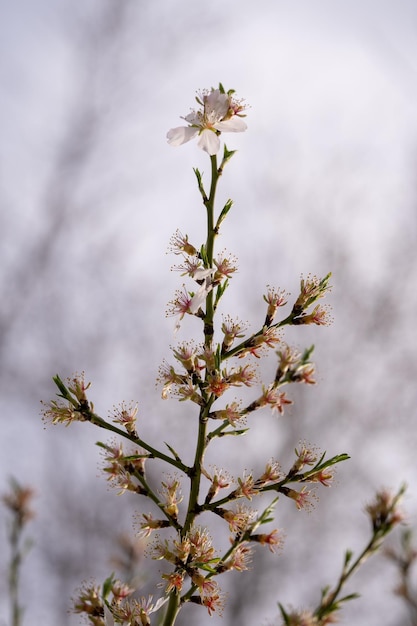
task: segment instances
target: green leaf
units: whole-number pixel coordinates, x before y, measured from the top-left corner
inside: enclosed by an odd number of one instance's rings
[[[214,307],[216,308],[219,301],[223,295],[227,287],[228,287],[229,281],[230,280],[226,279],[223,284],[219,284],[217,288],[216,293]]]
[[[224,145],[224,149],[223,158],[221,162],[220,166],[218,170],[218,175],[221,175],[225,166],[232,157],[235,154],[236,150],[230,151],[227,149],[226,145]]]
[[[356,592],[352,592],[354,593],[349,594],[338,600],[338,604],[344,602],[351,601],[349,600],[357,599],[361,597],[361,594]]]
[[[170,451],[174,457],[176,461],[181,462],[181,459],[176,451],[166,442],[164,442],[167,447]],[[141,456],[145,457],[148,455],[143,455]]]
[[[61,393],[59,395],[64,398],[67,399],[69,394],[69,392],[66,386],[63,382],[59,375],[58,374],[53,377],[53,380],[56,385]]]
[[[246,429],[242,429],[230,431],[226,431],[219,434],[220,437],[228,435],[236,436],[240,436],[246,434],[250,429],[248,428],[244,428]]]
[[[223,221],[232,207],[234,202],[230,199],[228,199],[223,208],[217,220],[215,228],[216,233],[218,233],[220,228],[220,226]]]
[[[300,362],[301,364],[305,364],[308,363],[313,352],[315,347],[314,344],[307,348],[305,349],[301,357]]]
[[[200,253],[200,258],[202,259],[204,267],[206,267],[207,268],[209,266],[207,254],[206,250],[206,246],[204,244],[201,246]]]
[[[193,168],[193,170],[197,179],[198,185],[200,186],[202,182],[202,175],[198,168]]]
[[[349,564],[351,561],[353,557],[353,553],[351,550],[347,550],[345,554],[344,567],[346,568]]]
[[[289,616],[284,609],[284,607],[279,603],[278,602],[278,606],[280,610],[281,614],[282,617],[286,626],[288,626],[290,623],[289,618],[290,620]]]
[[[103,584],[102,591],[103,598],[105,599],[108,595],[114,582],[114,571],[104,582]]]

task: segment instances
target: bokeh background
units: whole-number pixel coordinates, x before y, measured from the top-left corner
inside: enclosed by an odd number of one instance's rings
[[[252,435],[221,445],[211,461],[230,470],[257,468],[271,455],[287,466],[300,439],[333,453],[348,452],[353,458],[339,468],[336,486],[323,491],[313,512],[295,511],[290,502],[279,503],[275,524],[287,531],[286,546],[280,555],[258,550],[252,571],[223,577],[230,596],[224,617],[208,617],[197,606],[184,609],[180,624],[278,624],[277,604],[310,607],[340,570],[345,548],[361,549],[370,531],[362,509],[377,488],[409,484],[405,504],[410,525],[416,525],[417,285],[417,4],[412,0],[313,0],[285,1],[95,0],[2,0],[0,27],[0,264],[1,286],[0,324],[1,492],[7,491],[10,475],[35,488],[37,517],[29,530],[35,544],[26,562],[22,583],[26,624],[48,626],[79,624],[80,618],[67,613],[75,588],[91,576],[100,581],[132,554],[123,542],[136,511],[148,512],[148,505],[129,494],[117,498],[99,471],[98,431],[87,424],[44,428],[39,401],[54,397],[51,375],[85,370],[97,411],[105,415],[119,401],[139,400],[141,435],[154,445],[165,439],[191,457],[189,445],[195,431],[194,407],[161,400],[155,381],[159,364],[178,339],[199,335],[199,320],[185,320],[176,338],[173,319],[165,317],[166,304],[181,281],[166,253],[169,237],[178,228],[199,246],[206,222],[191,167],[209,172],[208,157],[193,143],[174,149],[166,144],[166,134],[193,105],[195,90],[223,83],[249,102],[247,133],[226,137],[229,148],[238,149],[221,182],[219,201],[230,196],[236,202],[217,245],[239,256],[239,272],[228,291],[226,311],[257,328],[265,313],[262,297],[267,283],[297,293],[300,274],[333,272],[331,301],[335,322],[330,328],[297,328],[286,339],[302,348],[314,342],[319,384],[313,388],[289,390],[295,405],[281,418],[262,411],[251,420]],[[396,580],[393,566],[380,556],[369,562],[348,588],[363,595],[343,611],[344,623],[366,626],[407,624],[408,615],[392,590]],[[0,512],[0,624],[8,624],[7,583],[7,513],[3,506]],[[136,546],[139,561],[136,575],[144,595],[151,593],[158,568],[141,557],[142,546]]]

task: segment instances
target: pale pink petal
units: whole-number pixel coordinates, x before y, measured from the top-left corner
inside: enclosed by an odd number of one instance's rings
[[[191,140],[198,132],[198,128],[188,127],[177,127],[170,130],[167,134],[168,143],[174,146],[178,146],[183,144]]]
[[[242,132],[246,130],[247,126],[243,119],[237,116],[233,116],[225,121],[214,124],[214,126],[217,130],[225,132]]]
[[[220,148],[220,141],[218,137],[214,131],[206,129],[201,132],[200,137],[197,145],[211,156],[217,154]]]

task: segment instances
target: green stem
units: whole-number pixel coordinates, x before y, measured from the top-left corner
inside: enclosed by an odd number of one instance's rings
[[[191,484],[189,500],[187,513],[183,529],[182,536],[186,534],[192,526],[197,513],[198,499],[200,488],[203,461],[205,450],[207,443],[206,433],[208,420],[207,416],[214,400],[213,396],[209,401],[208,399],[206,406],[201,408],[199,419],[199,425],[197,443],[194,463],[191,475]]]
[[[206,204],[207,214],[207,242],[206,246],[208,262],[212,266],[213,256],[215,231],[214,228],[214,204],[217,185],[219,177],[217,169],[217,155],[210,156],[211,162],[211,183],[209,197]]]
[[[213,395],[205,396],[205,401],[200,410],[198,435],[194,462],[191,473],[191,483],[190,494],[187,513],[183,531],[184,536],[192,526],[196,514],[196,510],[200,488],[202,468],[202,463],[207,442],[206,438],[208,415],[215,398]],[[217,155],[211,155],[211,182],[209,196],[205,204],[207,212],[207,233],[205,253],[208,268],[213,268],[214,239],[217,234],[214,227],[214,206],[216,190],[219,177],[217,165]],[[213,290],[207,294],[206,303],[206,314],[204,320],[204,342],[206,347],[211,348],[212,346],[214,331],[214,326],[213,319],[214,315],[213,296]],[[206,372],[206,379],[211,372]]]
[[[12,626],[20,626],[20,616],[21,612],[18,599],[19,583],[19,574],[21,558],[18,546],[19,542],[19,531],[16,525],[13,529],[11,537],[12,553],[10,572],[10,585],[9,587],[11,600],[12,622]]]
[[[198,433],[194,463],[189,473],[191,481],[187,512],[184,524],[180,536],[184,537],[193,525],[197,512],[204,454],[207,443],[207,421],[211,406],[215,399],[213,395],[203,394],[205,401],[200,410]],[[214,206],[217,184],[219,177],[217,166],[217,155],[211,157],[211,179],[210,192],[207,199],[203,198],[207,213],[207,234],[205,250],[207,268],[213,268],[214,239],[217,233],[214,224]],[[209,291],[206,298],[206,312],[204,320],[204,342],[207,349],[212,347],[214,331],[214,325],[213,321],[214,313],[213,291]],[[181,601],[179,595],[173,591],[170,597],[164,621],[163,626],[170,626],[174,624],[180,609]],[[206,378],[210,372],[206,372]]]
[[[210,410],[215,398],[213,394],[208,395],[203,392],[204,404],[200,409],[198,433],[195,456],[193,466],[186,472],[190,477],[191,483],[186,518],[180,534],[183,538],[192,527],[198,511],[198,503],[204,455],[207,444],[207,423]],[[214,241],[217,234],[214,218],[214,206],[217,184],[221,173],[218,168],[216,155],[211,155],[211,184],[208,198],[202,188],[201,178],[198,176],[199,187],[207,213],[207,235],[205,249],[205,263],[208,270],[213,268]],[[212,348],[214,332],[214,324],[213,320],[215,310],[213,293],[211,289],[206,298],[206,311],[204,319],[204,344],[208,349]],[[181,598],[176,592],[172,592],[170,596],[163,626],[170,626],[174,624],[181,607]],[[206,379],[212,372],[206,371]]]
[[[190,469],[181,462],[174,459],[154,448],[139,438],[132,436],[115,426],[107,422],[89,409],[83,409],[81,412],[85,418],[93,424],[97,426],[115,433],[142,447],[149,452],[152,456],[172,465],[173,466],[187,474],[189,473]]]
[[[207,227],[206,252],[207,262],[208,268],[213,268],[213,263],[214,240],[217,233],[214,227],[214,204],[217,185],[219,177],[217,166],[217,155],[211,157],[211,183],[209,196],[205,204],[207,212]],[[212,343],[214,333],[213,320],[214,313],[213,296],[213,291],[209,291],[206,300],[206,314],[204,320],[204,325],[205,345],[209,347]]]
[[[180,596],[176,591],[172,591],[169,598],[167,608],[162,625],[163,626],[174,626],[175,622],[181,607],[180,606]]]
[[[169,522],[171,527],[176,529],[178,532],[182,528],[175,518],[166,511],[163,505],[160,500],[150,487],[144,475],[137,471],[133,474],[138,481],[146,491],[146,496],[154,502],[161,512],[167,519]]]

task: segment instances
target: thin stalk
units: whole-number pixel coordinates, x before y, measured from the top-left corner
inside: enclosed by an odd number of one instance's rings
[[[207,405],[200,411],[198,436],[197,441],[195,459],[192,471],[191,486],[187,514],[183,529],[183,536],[187,533],[192,526],[194,520],[197,512],[196,510],[197,506],[201,480],[203,459],[207,443],[206,431],[208,418],[207,418],[211,405],[215,398],[213,397],[207,401]]]
[[[189,500],[186,518],[183,530],[183,536],[187,533],[192,526],[196,513],[196,509],[200,488],[202,469],[202,463],[207,443],[207,427],[208,415],[215,398],[211,393],[210,397],[206,395],[204,405],[200,408],[198,433],[194,463],[191,472],[191,484]],[[219,177],[217,166],[217,155],[211,157],[211,181],[209,197],[205,203],[207,214],[207,227],[206,252],[207,264],[209,268],[213,268],[213,263],[214,241],[216,233],[214,226],[214,206],[216,190]],[[206,313],[204,321],[204,338],[205,346],[211,348],[213,339],[214,329],[213,319],[214,315],[213,298],[213,290],[207,294],[206,301]],[[209,372],[206,371],[206,379]]]
[[[175,622],[181,607],[180,602],[181,599],[179,595],[176,591],[172,591],[169,597],[167,608],[164,618],[162,626],[174,626]]]
[[[222,361],[230,358],[234,356],[243,350],[249,348],[253,345],[253,341],[264,332],[264,328],[261,329],[239,344],[238,344],[226,352],[221,356]],[[277,323],[271,325],[270,328],[279,328],[293,323],[294,316],[291,312],[291,314],[281,321]]]
[[[21,554],[19,547],[20,536],[22,528],[17,521],[13,524],[10,536],[11,552],[11,558],[9,576],[9,589],[11,605],[11,622],[12,626],[20,626],[21,622],[21,615],[22,611],[19,602],[19,580],[20,576]]]
[[[86,409],[81,411],[88,421],[97,426],[115,433],[142,447],[150,453],[153,458],[157,458],[173,466],[187,474],[189,473],[189,468],[181,462],[174,459],[154,448],[139,438],[131,435],[107,422],[89,409]]]
[[[207,442],[207,425],[209,412],[215,398],[212,394],[208,395],[202,394],[205,400],[204,405],[200,408],[197,441],[193,466],[187,473],[190,477],[191,483],[186,517],[180,536],[185,536],[192,526],[196,517],[202,472],[203,459]],[[214,239],[217,233],[214,224],[214,206],[216,190],[219,177],[217,162],[217,155],[211,157],[211,182],[209,195],[207,198],[202,194],[207,213],[207,233],[205,251],[207,268],[213,268]],[[204,319],[204,343],[207,348],[212,348],[214,329],[214,306],[213,293],[211,289],[206,298],[206,313]],[[181,608],[181,596],[174,590],[170,595],[166,612],[162,626],[173,626]],[[206,370],[206,378],[209,373]],[[199,184],[201,191],[201,180]]]
[[[217,155],[211,157],[211,181],[209,197],[205,203],[207,214],[207,229],[206,250],[207,264],[209,268],[213,268],[213,261],[214,241],[216,234],[214,226],[214,204],[217,185],[219,177],[217,166]],[[213,290],[207,294],[206,303],[206,313],[204,321],[204,325],[205,345],[209,347],[212,343],[214,333],[213,320],[214,313],[213,298]]]

